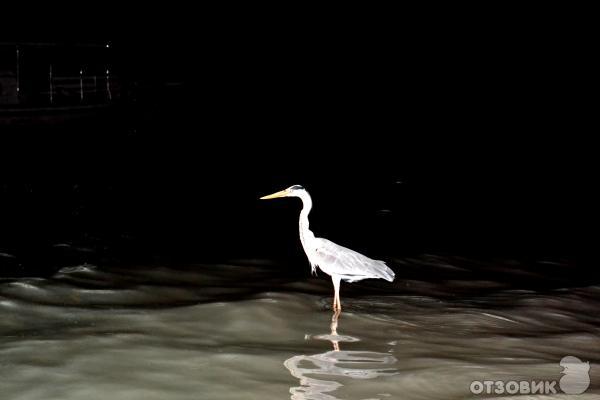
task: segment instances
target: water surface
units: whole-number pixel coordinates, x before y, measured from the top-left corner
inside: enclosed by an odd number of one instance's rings
[[[562,287],[556,284],[541,288],[524,288],[495,277],[509,274],[523,276],[523,282],[536,277],[536,272],[520,270],[517,265],[491,265],[487,277],[473,279],[471,261],[427,256],[416,259],[396,260],[397,281],[393,283],[369,281],[342,286],[343,313],[332,323],[330,282],[325,276],[291,275],[282,273],[289,266],[258,260],[214,265],[117,267],[85,265],[65,268],[51,278],[4,279],[0,284],[0,370],[2,399],[84,399],[88,400],[155,399],[454,399],[495,397],[469,394],[469,386],[473,380],[560,380],[562,368],[558,364],[568,354],[590,362],[591,386],[581,400],[600,396],[600,286],[580,284]]]

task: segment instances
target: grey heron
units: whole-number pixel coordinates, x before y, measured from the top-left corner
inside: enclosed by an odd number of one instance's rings
[[[333,309],[338,313],[342,310],[339,294],[341,280],[352,282],[373,278],[379,278],[392,282],[395,276],[394,272],[381,260],[374,260],[364,255],[323,238],[317,238],[309,228],[308,216],[312,206],[312,199],[308,192],[300,185],[293,185],[284,190],[259,198],[264,200],[285,197],[299,197],[302,201],[303,207],[300,213],[299,224],[300,240],[314,274],[317,267],[331,277],[334,289]]]

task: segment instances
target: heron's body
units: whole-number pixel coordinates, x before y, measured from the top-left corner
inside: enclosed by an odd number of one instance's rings
[[[390,282],[394,280],[394,273],[383,261],[374,260],[355,251],[339,245],[323,238],[317,238],[309,228],[308,215],[312,207],[312,199],[306,190],[300,186],[296,185],[284,190],[262,198],[267,199],[281,197],[299,197],[303,203],[303,207],[300,213],[299,226],[300,239],[314,274],[317,267],[324,272],[331,276],[334,287],[334,310],[342,310],[339,295],[339,286],[341,280],[353,282],[371,278],[378,279],[384,279]]]

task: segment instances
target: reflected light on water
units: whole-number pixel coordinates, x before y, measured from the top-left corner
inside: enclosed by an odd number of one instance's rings
[[[313,336],[319,340],[327,340],[331,342],[333,349],[322,353],[310,355],[299,355],[291,357],[284,362],[284,366],[289,370],[290,374],[300,380],[300,386],[290,388],[291,400],[334,400],[339,398],[332,394],[344,385],[337,380],[323,379],[316,378],[325,376],[329,378],[371,379],[396,375],[400,372],[392,368],[397,363],[397,359],[392,354],[369,351],[349,351],[340,349],[339,342],[358,342],[359,339],[351,336],[339,335],[337,331],[339,318],[339,313],[334,313],[330,327],[330,334]],[[379,394],[383,396],[389,396],[389,394]]]

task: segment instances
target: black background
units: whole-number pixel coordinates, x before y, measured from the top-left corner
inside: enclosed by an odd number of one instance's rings
[[[467,28],[449,23],[435,30],[429,25],[394,23],[355,19],[340,25],[321,22],[246,19],[238,14],[207,25],[207,14],[183,31],[175,31],[176,21],[141,27],[137,17],[121,32],[96,30],[90,36],[41,37],[45,40],[110,41],[120,74],[131,83],[136,97],[111,115],[89,121],[48,126],[2,127],[3,177],[1,205],[0,251],[17,256],[3,263],[7,274],[43,274],[59,265],[82,261],[132,263],[176,261],[187,262],[255,257],[303,260],[297,236],[298,200],[260,202],[257,197],[300,183],[311,192],[315,204],[310,226],[319,235],[369,254],[384,257],[426,253],[505,258],[575,260],[582,233],[578,224],[583,201],[580,186],[586,158],[577,138],[587,130],[583,117],[589,107],[584,99],[586,61],[570,37],[536,29],[526,35],[516,34],[509,25],[483,32],[483,25]],[[86,251],[65,250],[58,243],[69,243]]]

